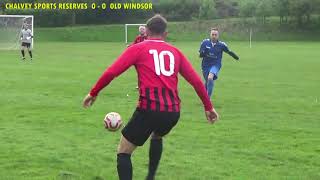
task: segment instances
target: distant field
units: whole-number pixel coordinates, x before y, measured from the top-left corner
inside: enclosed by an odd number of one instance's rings
[[[232,18],[230,19],[209,20],[201,21],[177,22],[170,22],[168,26],[168,31],[169,33],[168,40],[172,42],[179,41],[199,41],[208,36],[208,30],[212,27],[219,27],[221,31],[221,38],[226,40],[241,41],[249,41],[250,28],[252,31],[252,40],[255,41],[313,41],[320,40],[320,33],[319,28],[313,28],[316,30],[302,30],[298,28],[298,31],[288,27],[284,28],[279,26],[278,18],[269,18],[267,25],[260,25],[256,24],[255,20],[248,18],[245,20],[237,18]],[[125,42],[125,31],[124,24],[120,24],[118,25],[109,25],[87,26],[64,27],[56,28],[35,28],[35,38],[37,42],[40,41],[85,42],[91,41],[94,42]],[[132,41],[137,33],[139,27],[129,27],[129,41]],[[135,22],[138,23],[145,23],[143,22]]]
[[[224,66],[217,82],[213,101],[222,118],[214,127],[206,123],[200,102],[192,88],[181,77],[180,82],[180,94],[182,101],[182,112],[180,122],[164,142],[163,158],[158,171],[157,179],[162,180],[264,179],[316,180],[320,178],[320,125],[319,121],[320,113],[320,74],[319,69],[320,43],[304,42],[264,42],[254,43],[251,50],[246,42],[228,42],[229,46],[242,57],[240,62],[233,61],[229,56],[224,56]],[[19,51],[0,51],[0,105],[1,109],[0,124],[0,179],[31,179],[95,179],[116,180],[116,150],[120,132],[112,133],[103,129],[102,120],[106,112],[115,111],[120,112],[126,124],[132,113],[138,97],[136,89],[136,76],[133,68],[113,81],[110,86],[104,89],[93,107],[87,110],[81,108],[81,101],[103,71],[119,54],[125,48],[123,43],[91,43],[35,42],[34,62],[21,62]],[[133,156],[134,179],[143,179],[147,172],[148,143],[143,147],[138,149]],[[174,43],[185,53],[200,74],[197,52],[199,41]],[[56,30],[47,30],[47,35]],[[39,31],[39,36],[46,31]]]

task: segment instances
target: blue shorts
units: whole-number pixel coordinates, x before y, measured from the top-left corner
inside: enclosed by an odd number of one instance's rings
[[[215,74],[214,75],[214,79],[212,80],[214,80],[218,79],[218,75],[221,67],[217,66],[211,66],[207,68],[203,68],[202,71],[204,79],[207,80],[208,78],[209,73]]]

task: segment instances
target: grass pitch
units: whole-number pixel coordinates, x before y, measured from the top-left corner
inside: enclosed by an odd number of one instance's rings
[[[206,123],[202,107],[194,91],[184,80],[180,78],[180,94],[182,101],[182,110],[180,122],[165,140],[163,156],[158,171],[157,179],[161,180],[262,179],[320,179],[320,102],[319,43],[299,42],[262,42],[253,44],[253,48],[249,48],[247,43],[237,42],[228,42],[230,48],[240,55],[240,62],[233,61],[228,55],[224,55],[223,66],[219,79],[215,85],[214,103],[221,116],[221,121],[213,126]],[[0,107],[1,111],[0,122],[0,179],[98,179],[113,180],[117,179],[116,164],[116,150],[121,131],[112,133],[104,129],[102,121],[106,112],[115,111],[121,114],[126,123],[130,117],[137,103],[136,76],[133,68],[123,74],[102,91],[93,107],[87,110],[81,107],[82,99],[104,70],[120,53],[126,47],[121,43],[48,43],[42,42],[36,44],[33,61],[21,62],[18,51],[0,51]],[[149,142],[143,147],[137,149],[132,157],[134,168],[134,179],[143,179],[147,172]],[[187,56],[200,74],[200,61],[196,52],[200,42],[175,43]]]

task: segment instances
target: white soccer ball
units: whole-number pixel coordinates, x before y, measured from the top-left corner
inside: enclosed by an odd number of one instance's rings
[[[109,113],[105,116],[104,121],[105,128],[111,131],[116,131],[121,128],[122,124],[122,122],[120,114],[116,112],[111,112]]]

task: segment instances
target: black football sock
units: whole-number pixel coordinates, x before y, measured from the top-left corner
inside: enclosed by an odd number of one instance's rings
[[[149,153],[149,168],[148,175],[146,179],[149,180],[153,180],[156,173],[156,171],[160,161],[163,148],[163,146],[162,139],[151,139]]]
[[[30,49],[29,53],[31,59],[32,57],[32,51]]]
[[[129,154],[123,153],[119,153],[117,156],[117,168],[119,179],[120,180],[132,180],[132,170],[131,155]]]
[[[25,54],[24,50],[21,50],[22,57],[25,58]]]

